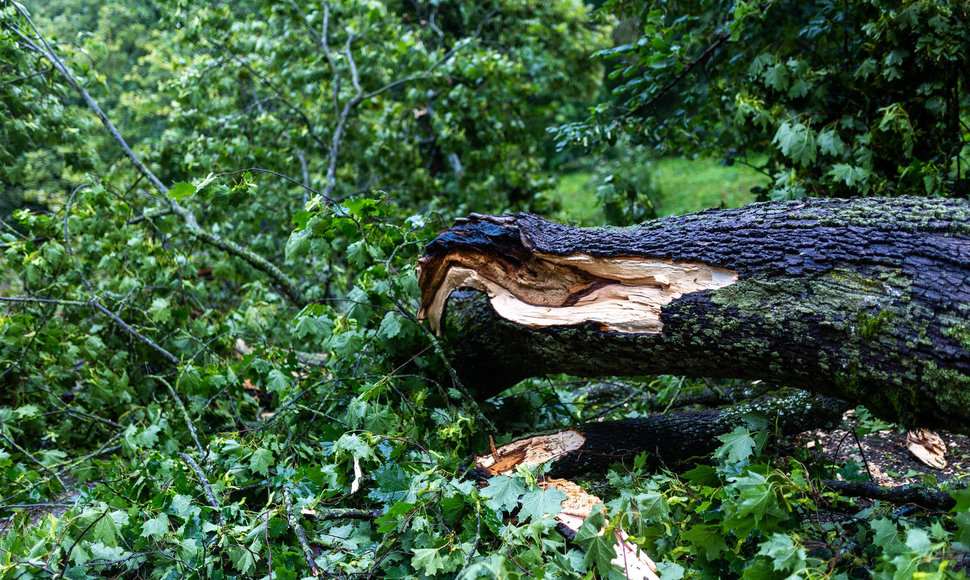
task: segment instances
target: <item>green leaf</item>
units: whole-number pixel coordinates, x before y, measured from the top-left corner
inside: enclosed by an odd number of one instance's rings
[[[656,564],[658,575],[664,580],[680,580],[684,578],[686,571],[684,567],[677,563],[665,561],[658,561]]]
[[[602,506],[593,506],[589,515],[579,529],[575,537],[575,541],[581,544],[599,535],[601,531],[605,526],[605,517]]]
[[[955,540],[963,544],[965,547],[970,548],[970,512],[963,512],[956,515],[954,519],[957,526],[957,531],[954,536]]]
[[[261,447],[253,451],[250,457],[249,468],[252,472],[261,474],[262,475],[268,475],[269,469],[274,463],[274,457],[272,451]]]
[[[814,133],[810,128],[800,123],[792,124],[786,121],[780,125],[771,143],[779,145],[782,153],[790,158],[796,163],[803,166],[807,166],[816,160],[817,148]]]
[[[723,533],[720,528],[712,525],[696,525],[680,535],[689,542],[696,548],[703,551],[708,559],[714,559],[723,551],[728,547],[723,537]]]
[[[970,511],[970,488],[965,488],[961,489],[951,490],[948,492],[956,501],[956,505],[951,510],[951,512],[965,512]]]
[[[170,509],[179,517],[185,520],[189,519],[196,513],[201,512],[201,508],[197,506],[192,506],[192,497],[187,495],[177,494],[171,500]]]
[[[230,559],[234,567],[241,573],[246,574],[249,570],[255,566],[255,560],[253,555],[249,550],[242,546],[236,545],[231,545],[228,549]]]
[[[439,553],[439,549],[427,548],[418,548],[413,550],[413,557],[411,561],[412,567],[417,571],[422,571],[428,576],[432,577],[440,570],[444,568],[444,562]]]
[[[840,163],[833,165],[831,170],[827,174],[837,182],[842,182],[851,187],[860,184],[865,183],[869,176],[869,171],[861,167]]]
[[[747,459],[753,454],[758,444],[746,427],[738,426],[729,433],[716,437],[723,443],[715,452],[715,457],[728,464],[738,463]]]
[[[160,539],[168,532],[170,528],[168,516],[161,512],[157,517],[148,520],[143,523],[142,528],[141,537],[151,537],[156,539]]]
[[[100,542],[105,546],[112,548],[118,545],[117,539],[119,534],[119,529],[116,523],[110,515],[105,515],[96,521],[88,533],[92,540]]]
[[[844,154],[845,150],[845,144],[837,132],[831,129],[827,129],[818,135],[818,144],[820,152],[825,155],[836,156],[840,156]]]
[[[392,339],[398,335],[402,329],[402,325],[400,315],[393,311],[388,311],[384,316],[380,324],[378,331],[378,337],[387,340]]]
[[[777,63],[767,69],[764,74],[764,80],[766,85],[780,92],[784,92],[788,89],[790,82],[790,77],[788,68],[785,64]]]
[[[28,405],[23,405],[14,410],[14,414],[20,419],[27,419],[38,416],[40,413],[40,409],[38,406],[31,404],[26,404]]]
[[[399,503],[410,494],[410,479],[403,469],[396,463],[388,463],[379,467],[372,473],[376,486],[367,496],[373,499],[388,504],[403,505]]]
[[[607,577],[611,571],[615,570],[612,561],[616,556],[616,552],[614,548],[617,541],[614,533],[607,533],[591,538],[585,546],[586,552],[582,562],[587,568],[595,566],[602,577]]]
[[[772,559],[774,570],[795,572],[804,568],[806,555],[805,550],[795,543],[790,536],[780,533],[773,533],[766,541],[762,542],[758,554]]]
[[[921,556],[927,556],[932,550],[932,544],[926,530],[917,528],[907,529],[905,544],[912,551]]]
[[[560,513],[562,509],[562,501],[566,499],[566,495],[558,489],[550,488],[550,489],[530,491],[524,494],[521,500],[521,508],[519,514],[520,519],[531,519],[536,522],[546,515],[554,517]]]
[[[116,545],[107,545],[100,541],[96,541],[87,546],[91,554],[91,560],[114,561],[125,557],[128,553],[125,549]]]
[[[193,184],[184,182],[176,182],[173,188],[169,191],[168,196],[176,200],[181,200],[196,193],[196,188]]]
[[[268,392],[274,393],[287,390],[290,386],[290,377],[283,371],[279,369],[273,369],[268,374],[266,385]]]
[[[301,229],[292,232],[287,240],[284,251],[286,258],[291,259],[295,257],[299,257],[309,250],[312,233],[309,229]]]
[[[880,518],[882,519],[872,521],[870,525],[875,532],[873,543],[885,549],[889,548],[894,544],[900,540],[900,534],[896,524],[888,518]]]
[[[641,517],[647,521],[668,519],[669,511],[669,506],[666,497],[661,493],[654,491],[640,494],[635,497],[640,513]]]
[[[163,297],[153,298],[151,305],[148,310],[149,315],[152,321],[158,323],[165,323],[171,320],[171,311],[169,307],[169,301]]]
[[[398,502],[388,509],[378,518],[375,521],[377,525],[376,530],[379,533],[386,533],[395,530],[399,524],[406,520],[406,515],[411,513],[414,509],[414,504],[405,502]]]
[[[526,490],[521,478],[509,476],[494,476],[489,481],[489,486],[480,491],[480,495],[488,499],[487,505],[497,511],[504,509],[510,511],[518,505],[518,499]]]
[[[354,265],[361,268],[366,264],[369,258],[365,241],[359,240],[350,245],[347,249],[346,255],[349,262]]]

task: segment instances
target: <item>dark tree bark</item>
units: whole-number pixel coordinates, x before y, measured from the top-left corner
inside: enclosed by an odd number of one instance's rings
[[[590,423],[561,432],[524,438],[495,449],[491,454],[477,458],[477,467],[487,476],[510,473],[519,463],[527,467],[551,461],[548,473],[550,477],[569,477],[604,469],[615,462],[631,465],[636,455],[646,452],[648,468],[668,467],[675,468],[708,455],[723,443],[718,437],[738,426],[759,425],[782,435],[791,435],[814,429],[827,429],[838,425],[849,405],[842,401],[793,390],[762,397],[725,408],[700,411],[684,411],[642,418]]]
[[[887,199],[868,198],[755,204],[734,210],[707,212],[658,220],[630,229],[583,229],[552,223],[530,214],[501,217],[473,216],[429,243],[420,272],[424,316],[446,339],[452,362],[463,381],[484,398],[524,378],[555,372],[594,376],[664,373],[712,377],[762,379],[865,405],[877,416],[912,426],[970,431],[970,203],[957,200],[905,198]]]

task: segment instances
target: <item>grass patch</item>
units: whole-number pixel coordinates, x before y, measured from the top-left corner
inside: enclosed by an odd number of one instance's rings
[[[685,159],[681,158],[663,158],[653,161],[652,183],[657,192],[654,200],[661,216],[684,214],[717,207],[734,208],[754,201],[754,196],[750,191],[752,187],[769,185],[769,179],[751,168],[743,165],[724,166],[719,160],[712,158]],[[594,171],[579,171],[562,175],[553,196],[561,205],[562,209],[559,218],[580,225],[602,225],[604,221],[602,212],[595,197],[599,177]]]
[[[593,172],[583,171],[565,174],[561,176],[553,197],[561,206],[560,215],[555,217],[574,224],[589,226],[604,224],[603,212],[595,197],[596,185]]]
[[[720,161],[710,158],[700,158],[692,160],[680,158],[665,158],[655,162],[654,182],[660,193],[658,201],[661,215],[676,215],[720,207],[734,208],[754,201],[754,196],[751,192],[751,188],[757,186],[766,186],[770,183],[768,178],[749,167],[737,164],[725,167]]]

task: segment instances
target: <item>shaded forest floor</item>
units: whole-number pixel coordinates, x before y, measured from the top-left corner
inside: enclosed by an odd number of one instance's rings
[[[966,477],[970,472],[970,437],[942,431],[937,432],[947,446],[945,457],[947,464],[943,469],[936,469],[921,462],[907,449],[907,433],[897,428],[888,428],[856,436],[854,432],[859,431],[861,421],[853,411],[849,411],[838,428],[830,431],[812,431],[800,434],[794,438],[794,443],[809,448],[828,464],[847,466],[832,476],[836,479],[860,479],[886,486],[898,486],[910,484],[932,484]]]

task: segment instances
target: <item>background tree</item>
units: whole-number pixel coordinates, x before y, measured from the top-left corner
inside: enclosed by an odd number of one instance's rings
[[[627,42],[597,54],[611,66],[612,97],[586,122],[561,126],[558,133],[561,142],[611,141],[621,132],[664,153],[711,155],[756,166],[773,180],[760,197],[784,200],[804,196],[827,196],[927,194],[966,197],[970,192],[968,183],[970,97],[967,88],[969,21],[965,2],[857,3],[833,2],[638,2],[608,1],[607,8],[625,20]]]

